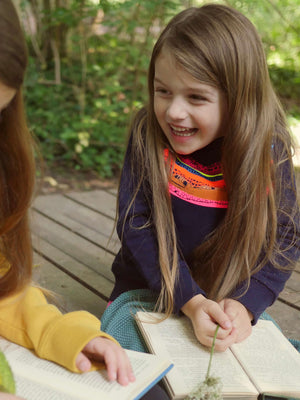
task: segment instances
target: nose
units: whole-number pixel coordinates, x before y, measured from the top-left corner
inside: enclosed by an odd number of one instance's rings
[[[183,120],[186,118],[187,114],[187,108],[185,103],[184,100],[179,97],[174,97],[170,102],[167,109],[167,116],[169,120],[174,121],[179,120]]]

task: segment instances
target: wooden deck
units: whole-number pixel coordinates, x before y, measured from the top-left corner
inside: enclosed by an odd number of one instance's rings
[[[114,278],[110,268],[115,255],[119,248],[119,242],[115,231],[110,241],[109,240],[114,224],[116,197],[116,190],[94,190],[91,191],[44,195],[37,197],[32,208],[32,226],[36,268],[35,269],[35,279],[43,286],[59,295],[58,300],[67,311],[82,309],[88,310],[100,318],[106,306],[108,298],[113,287]],[[289,337],[300,340],[300,265],[293,273],[284,290],[274,305],[267,310],[272,317],[278,322],[285,334]]]

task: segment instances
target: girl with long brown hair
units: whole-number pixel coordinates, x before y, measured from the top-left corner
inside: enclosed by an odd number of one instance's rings
[[[239,12],[225,5],[209,4],[198,8],[189,8],[174,17],[163,31],[154,47],[150,63],[148,79],[149,102],[136,116],[133,122],[119,188],[117,229],[121,242],[121,249],[112,266],[116,281],[111,297],[112,303],[105,312],[105,320],[109,320],[114,302],[126,293],[137,294],[139,289],[148,289],[157,296],[156,309],[163,310],[166,314],[183,312],[191,319],[197,339],[204,345],[211,346],[216,326],[220,324],[215,349],[224,350],[233,343],[244,340],[251,332],[251,326],[256,323],[262,312],[275,301],[282,290],[299,256],[299,216],[292,160],[292,143],[283,111],[271,85],[263,45],[255,28],[249,20]]]
[[[27,64],[27,53],[25,41],[16,11],[11,0],[0,0],[0,9],[0,142],[0,335],[16,343],[35,350],[38,356],[58,363],[73,371],[84,372],[90,369],[92,359],[104,360],[108,370],[109,378],[125,385],[134,379],[129,361],[125,353],[112,337],[100,331],[100,320],[85,311],[80,311],[62,315],[56,307],[47,303],[42,291],[38,287],[31,286],[32,264],[32,248],[28,212],[33,196],[35,181],[34,141],[26,123],[25,112],[22,97],[22,86]],[[4,394],[0,396],[4,399]]]

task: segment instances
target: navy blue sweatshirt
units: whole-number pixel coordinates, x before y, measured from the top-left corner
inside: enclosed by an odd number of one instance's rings
[[[222,175],[221,164],[222,137],[207,146],[187,156],[177,156],[169,186],[176,229],[179,249],[179,275],[178,284],[175,288],[175,299],[174,312],[178,313],[183,305],[197,294],[207,295],[197,284],[192,277],[188,263],[195,247],[202,243],[210,232],[216,228],[225,215],[228,203],[225,183]],[[127,150],[120,183],[119,208],[119,217],[117,225],[117,233],[122,240],[121,248],[112,265],[112,270],[115,276],[115,285],[110,298],[111,302],[122,293],[129,290],[147,288],[155,292],[159,293],[161,289],[161,275],[158,262],[158,248],[157,239],[153,227],[149,226],[142,229],[134,229],[146,224],[151,216],[151,193],[140,190],[134,204],[124,223],[125,213],[134,189],[134,181],[131,176],[131,140]],[[238,300],[253,314],[255,323],[262,312],[276,300],[291,273],[279,271],[269,261],[260,271],[252,275],[249,288]],[[278,236],[281,248],[287,249],[288,245],[295,241],[294,228],[284,213],[279,213],[278,218]],[[296,261],[300,257],[299,242],[299,213],[296,220],[297,239],[295,243],[285,254],[291,259]],[[283,202],[290,206],[296,204],[296,196],[293,190],[283,189]],[[282,168],[282,178],[284,182],[291,182],[294,178],[291,173],[287,162]],[[243,284],[232,294],[233,298],[242,293],[244,289]],[[285,266],[286,262],[283,258],[281,264]],[[286,233],[286,226],[290,227]]]

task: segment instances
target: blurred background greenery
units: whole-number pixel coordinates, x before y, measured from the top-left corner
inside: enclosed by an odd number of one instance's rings
[[[24,89],[29,125],[39,140],[42,153],[49,170],[95,171],[101,178],[114,178],[119,172],[123,157],[128,125],[133,111],[140,107],[146,100],[147,93],[146,84],[148,63],[153,45],[162,29],[171,17],[184,8],[204,4],[208,1],[193,0],[14,0],[20,14],[29,47],[30,61]],[[297,136],[300,126],[300,7],[299,0],[229,0],[216,2],[230,5],[241,11],[254,23],[261,35],[265,47],[271,78],[285,108],[293,132]]]

